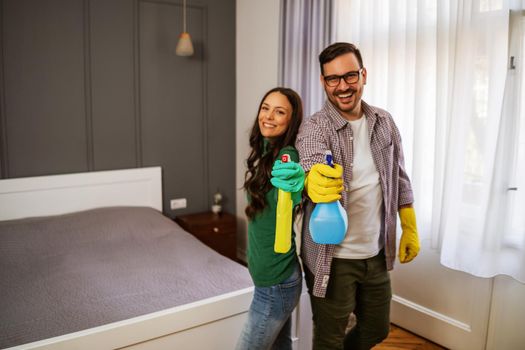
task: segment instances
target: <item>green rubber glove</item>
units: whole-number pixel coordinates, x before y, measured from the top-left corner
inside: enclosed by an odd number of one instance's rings
[[[342,167],[338,164],[334,164],[334,167],[324,164],[315,164],[310,170],[307,175],[305,185],[306,191],[311,200],[315,203],[323,203],[332,202],[340,199],[343,188],[343,181],[342,177],[343,171]]]
[[[399,261],[402,263],[407,263],[413,260],[417,256],[420,249],[420,245],[417,230],[416,222],[415,211],[413,207],[406,207],[399,210],[399,215],[401,223],[402,230],[402,234],[399,247]]]
[[[302,168],[299,163],[292,162],[288,162],[284,163],[280,160],[275,161],[271,174],[273,176],[270,180],[273,186],[287,192],[293,192],[291,193],[302,191],[304,184],[305,174]]]

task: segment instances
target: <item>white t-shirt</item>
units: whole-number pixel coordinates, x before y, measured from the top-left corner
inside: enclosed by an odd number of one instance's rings
[[[348,212],[348,229],[344,241],[335,248],[335,257],[350,259],[363,259],[372,257],[378,254],[383,245],[380,241],[380,236],[383,198],[380,183],[380,178],[372,156],[368,131],[368,123],[364,115],[360,119],[348,122],[353,132],[353,150],[354,157],[353,161],[352,178],[350,185]]]

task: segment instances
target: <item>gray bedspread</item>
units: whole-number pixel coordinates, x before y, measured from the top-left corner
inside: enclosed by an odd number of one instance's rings
[[[81,330],[157,311],[252,286],[251,280],[246,268],[211,250],[172,221],[151,208],[118,207],[98,209],[58,216],[0,222],[0,348],[13,346]]]

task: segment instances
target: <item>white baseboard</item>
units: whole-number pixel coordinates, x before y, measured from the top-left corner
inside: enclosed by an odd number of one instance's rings
[[[441,322],[444,322],[452,326],[463,330],[467,332],[472,332],[470,325],[464,323],[440,313],[408,300],[397,295],[393,295],[392,300],[393,303],[397,303],[404,307],[408,308],[420,313],[424,314]]]

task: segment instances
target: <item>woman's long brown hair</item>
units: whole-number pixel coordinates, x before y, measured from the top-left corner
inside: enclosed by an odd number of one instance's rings
[[[245,210],[246,215],[249,219],[253,219],[257,213],[261,212],[267,205],[265,198],[266,193],[271,189],[271,185],[270,181],[273,164],[280,150],[286,146],[294,146],[299,129],[303,116],[302,101],[298,94],[292,89],[280,87],[276,87],[265,94],[260,103],[256,119],[252,128],[249,140],[251,151],[247,161],[247,170],[245,176],[244,188],[249,196],[249,203]],[[292,108],[291,118],[289,126],[285,133],[277,138],[270,141],[266,150],[264,148],[264,138],[261,133],[259,126],[258,117],[263,103],[269,94],[274,92],[278,92],[286,96]]]

